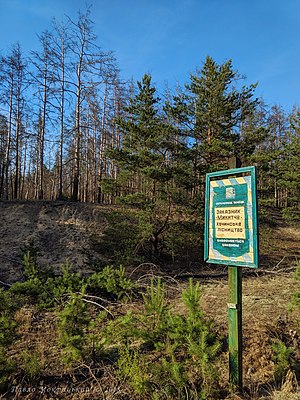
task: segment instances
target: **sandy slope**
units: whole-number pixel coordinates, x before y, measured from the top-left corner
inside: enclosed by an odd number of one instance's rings
[[[0,208],[0,281],[11,282],[21,278],[22,250],[31,242],[37,247],[40,253],[38,260],[40,264],[45,266],[50,265],[57,267],[64,263],[66,259],[80,267],[84,264],[85,258],[82,250],[89,248],[91,235],[100,235],[107,223],[104,214],[101,210],[101,206],[61,202],[36,201],[24,202],[20,201],[8,202],[0,201]]]

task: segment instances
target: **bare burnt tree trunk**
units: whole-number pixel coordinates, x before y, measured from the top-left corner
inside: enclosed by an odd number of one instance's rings
[[[99,156],[99,169],[98,171],[99,183],[101,183],[104,176],[105,164],[105,155],[106,137],[105,130],[106,122],[105,124],[106,118],[107,94],[107,80],[106,80],[104,88],[104,93],[102,110],[101,117],[100,137]],[[99,184],[98,189],[98,200],[97,198],[98,203],[103,203],[104,201],[104,196],[102,192],[101,184]]]
[[[14,183],[13,198],[18,198],[20,186],[20,180],[21,158],[21,153],[20,149],[23,130],[22,127],[22,110],[24,106],[24,100],[22,94],[24,84],[25,72],[25,68],[26,66],[22,59],[20,44],[19,46],[18,44],[14,50],[15,63],[16,75],[16,82],[15,101],[16,105],[15,118],[15,172]]]
[[[64,139],[65,121],[64,123],[65,107],[65,50],[65,42],[64,37],[62,37],[61,48],[61,89],[60,112],[60,131],[59,154],[59,182],[58,199],[62,200],[63,196],[63,157]]]
[[[13,107],[13,82],[12,80],[10,88],[9,105],[9,114],[8,118],[7,137],[6,141],[5,162],[5,197],[8,201],[9,195],[9,169],[10,159],[11,143],[12,127]]]
[[[43,199],[45,195],[44,191],[44,176],[45,164],[44,160],[46,127],[46,120],[50,110],[49,97],[50,92],[53,88],[53,80],[51,74],[51,59],[53,56],[51,45],[53,39],[51,35],[47,30],[38,37],[42,47],[42,53],[32,52],[33,57],[32,62],[35,67],[36,71],[34,78],[38,93],[40,97],[40,113],[38,126],[39,126],[38,138],[39,158],[39,176],[37,194],[38,199]]]
[[[59,114],[59,139],[58,162],[58,189],[57,198],[61,200],[64,198],[64,148],[66,140],[65,136],[66,134],[66,111],[69,92],[67,86],[67,77],[70,73],[69,56],[71,46],[69,32],[69,26],[64,22],[59,25],[54,19],[52,24],[57,36],[53,37],[52,50],[53,55],[52,60],[54,67],[54,77],[56,89],[55,90],[55,95],[57,99]]]
[[[17,200],[19,192],[19,187],[20,167],[20,105],[18,101],[15,119],[16,130],[15,139],[15,172],[14,181],[13,198]]]
[[[76,97],[75,120],[75,129],[74,127],[75,135],[74,161],[74,171],[73,184],[72,201],[78,201],[79,189],[80,170],[81,158],[81,131],[80,127],[81,107],[82,88],[81,83],[82,56],[82,52],[81,51],[77,71],[77,90]]]
[[[46,67],[44,72],[43,93],[42,114],[40,141],[40,170],[39,191],[39,199],[43,199],[44,197],[44,159],[45,137],[45,131],[46,119],[47,97],[47,71]]]

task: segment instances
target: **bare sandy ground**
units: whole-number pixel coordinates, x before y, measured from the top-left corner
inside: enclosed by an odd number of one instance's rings
[[[21,278],[22,264],[22,256],[25,248],[32,245],[39,250],[38,261],[40,265],[58,267],[67,260],[80,268],[84,265],[86,258],[84,251],[90,248],[90,239],[92,235],[101,235],[107,223],[100,206],[73,203],[41,201],[13,201],[6,202],[0,201],[0,280],[7,282],[12,282]]]

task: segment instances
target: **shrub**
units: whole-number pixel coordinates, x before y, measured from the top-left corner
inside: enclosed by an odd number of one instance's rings
[[[139,231],[138,226],[138,220],[134,212],[129,210],[117,210],[107,214],[108,225],[103,234],[100,241],[99,241],[98,237],[94,237],[93,250],[97,252],[114,263],[119,264],[133,265],[142,262],[143,258],[137,255],[135,250],[139,240],[137,239]]]
[[[300,291],[298,291],[293,294],[291,305],[299,312],[300,312]],[[296,266],[296,271],[294,276],[296,281],[300,281],[300,261]]]
[[[274,373],[276,382],[282,382],[286,375],[289,370],[293,371],[296,370],[297,365],[296,361],[294,357],[294,347],[288,347],[282,340],[278,340],[272,345],[273,353],[273,360],[275,364],[275,369]]]
[[[16,370],[16,366],[14,362],[10,361],[7,356],[7,352],[6,348],[1,345],[0,346],[0,391],[4,391],[7,387],[8,382],[11,375]]]
[[[85,328],[89,325],[90,321],[87,311],[86,305],[82,299],[83,293],[78,294],[72,293],[68,302],[64,308],[58,315],[58,320],[57,324],[59,333],[59,343],[63,349],[63,363],[67,366],[71,366],[75,362],[84,358],[84,347],[86,343]]]
[[[274,373],[276,382],[281,383],[283,382],[289,372],[295,373],[296,376],[299,377],[300,370],[299,357],[297,357],[298,348],[297,341],[297,330],[294,331],[291,329],[288,334],[281,334],[280,338],[276,339],[272,346],[273,354],[273,360],[275,364],[275,368]],[[294,320],[295,324],[294,326],[299,329],[300,323],[299,315],[300,309],[300,292],[298,291],[293,294],[291,303],[289,304],[290,308],[290,311],[295,311]],[[294,275],[295,281],[300,281],[300,262],[296,266],[296,270]]]
[[[135,285],[133,281],[129,279],[125,276],[125,269],[122,265],[118,268],[114,268],[113,266],[106,266],[102,271],[94,273],[86,279],[86,288],[88,292],[98,295],[102,295],[114,298],[120,299],[124,297],[130,290],[134,289]]]
[[[41,271],[35,263],[33,262],[29,252],[25,252],[23,260],[24,274],[27,278],[24,282],[17,282],[12,285],[9,292],[20,305],[27,303],[35,304],[38,308],[51,308],[64,303],[66,296],[81,291],[84,285],[87,292],[92,294],[99,295],[119,300],[129,293],[135,286],[134,282],[125,276],[125,268],[122,266],[116,268],[112,266],[106,266],[100,272],[96,272],[90,276],[86,277],[81,277],[79,273],[71,272],[71,266],[66,262],[61,268],[61,274],[55,276],[51,271]]]
[[[40,375],[42,366],[41,365],[39,358],[36,352],[30,352],[27,350],[25,350],[21,352],[20,357],[22,361],[22,366],[25,372],[25,373],[30,380],[30,381],[38,379]]]
[[[165,250],[171,257],[173,263],[177,261],[181,261],[185,262],[197,260],[201,257],[202,247],[203,247],[199,233],[203,229],[203,225],[195,218],[189,218],[189,220],[182,221],[176,222],[170,222],[168,230],[165,236]]]
[[[78,273],[71,273],[68,262],[61,267],[62,271],[62,275],[55,276],[53,277],[38,270],[36,266],[30,263],[30,256],[25,254],[24,257],[24,268],[28,279],[24,282],[17,282],[12,285],[10,289],[10,292],[17,296],[19,299],[23,299],[23,303],[28,302],[35,304],[40,308],[50,308],[61,303],[64,296],[75,291],[80,291],[83,285],[83,281]]]
[[[12,315],[13,312],[18,308],[18,304],[16,303],[14,297],[13,299],[9,290],[5,290],[2,288],[0,288],[0,315]]]
[[[14,305],[10,297],[8,292],[0,288],[0,346],[3,348],[7,346],[12,343],[15,338],[16,334],[16,327],[17,325],[13,317],[14,313]]]
[[[282,211],[283,218],[289,223],[292,224],[298,224],[300,220],[300,207],[298,206],[294,206],[292,207],[284,208]]]
[[[13,317],[14,313],[15,305],[10,297],[9,292],[2,289],[0,289],[0,390],[4,390],[11,375],[15,370],[16,366],[13,362],[9,360],[7,352],[9,346],[14,340],[16,336],[16,327],[17,325]]]
[[[117,361],[117,366],[118,370],[117,375],[127,381],[137,395],[142,395],[146,393],[149,385],[149,378],[146,367],[143,364],[145,360],[141,353],[140,353],[138,349],[131,349],[129,345],[126,342],[119,350],[119,357]]]
[[[184,315],[177,313],[166,303],[164,283],[159,279],[156,281],[152,280],[150,285],[143,297],[144,303],[143,310],[139,313],[128,312],[123,316],[110,323],[106,334],[111,337],[111,341],[117,345],[120,359],[117,363],[118,374],[128,378],[128,383],[137,396],[143,392],[155,399],[163,398],[167,399],[191,397],[208,399],[217,387],[217,376],[214,363],[221,349],[221,343],[213,332],[211,322],[206,320],[200,307],[201,291],[200,285],[190,280],[187,288],[182,293],[182,300],[185,307]]]

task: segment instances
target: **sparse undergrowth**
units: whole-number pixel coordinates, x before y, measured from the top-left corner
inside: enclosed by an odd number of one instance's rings
[[[7,290],[0,289],[0,389],[5,399],[17,399],[25,395],[27,399],[51,398],[54,394],[63,398],[92,399],[185,399],[215,399],[230,398],[228,381],[223,381],[227,347],[224,333],[220,334],[216,326],[203,310],[203,289],[198,282],[191,280],[179,289],[176,282],[167,281],[155,276],[146,284],[141,280],[134,281],[126,276],[125,268],[108,266],[99,271],[84,277],[72,272],[67,262],[58,276],[50,270],[42,272],[29,251],[24,252],[24,282],[15,283]],[[272,353],[271,367],[274,377],[272,381],[268,378],[254,394],[253,388],[245,387],[244,399],[271,399],[284,393],[293,398],[299,379],[300,348],[299,344],[300,320],[299,294],[297,290],[292,297],[291,306],[295,323],[291,326],[278,322],[270,334],[269,343]],[[300,263],[296,269],[295,280],[300,281]]]
[[[165,287],[159,278],[156,283],[152,280],[143,297],[143,303],[140,312],[127,311],[125,315],[109,323],[106,329],[113,345],[117,347],[119,354],[117,362],[117,374],[127,381],[132,390],[132,397],[139,396],[156,399],[190,398],[201,399],[211,398],[214,394],[218,393],[218,383],[215,362],[222,349],[221,342],[213,331],[212,325],[204,316],[200,307],[201,291],[199,283],[194,284],[190,279],[188,286],[181,294],[183,309],[181,313],[176,312],[165,300]]]

